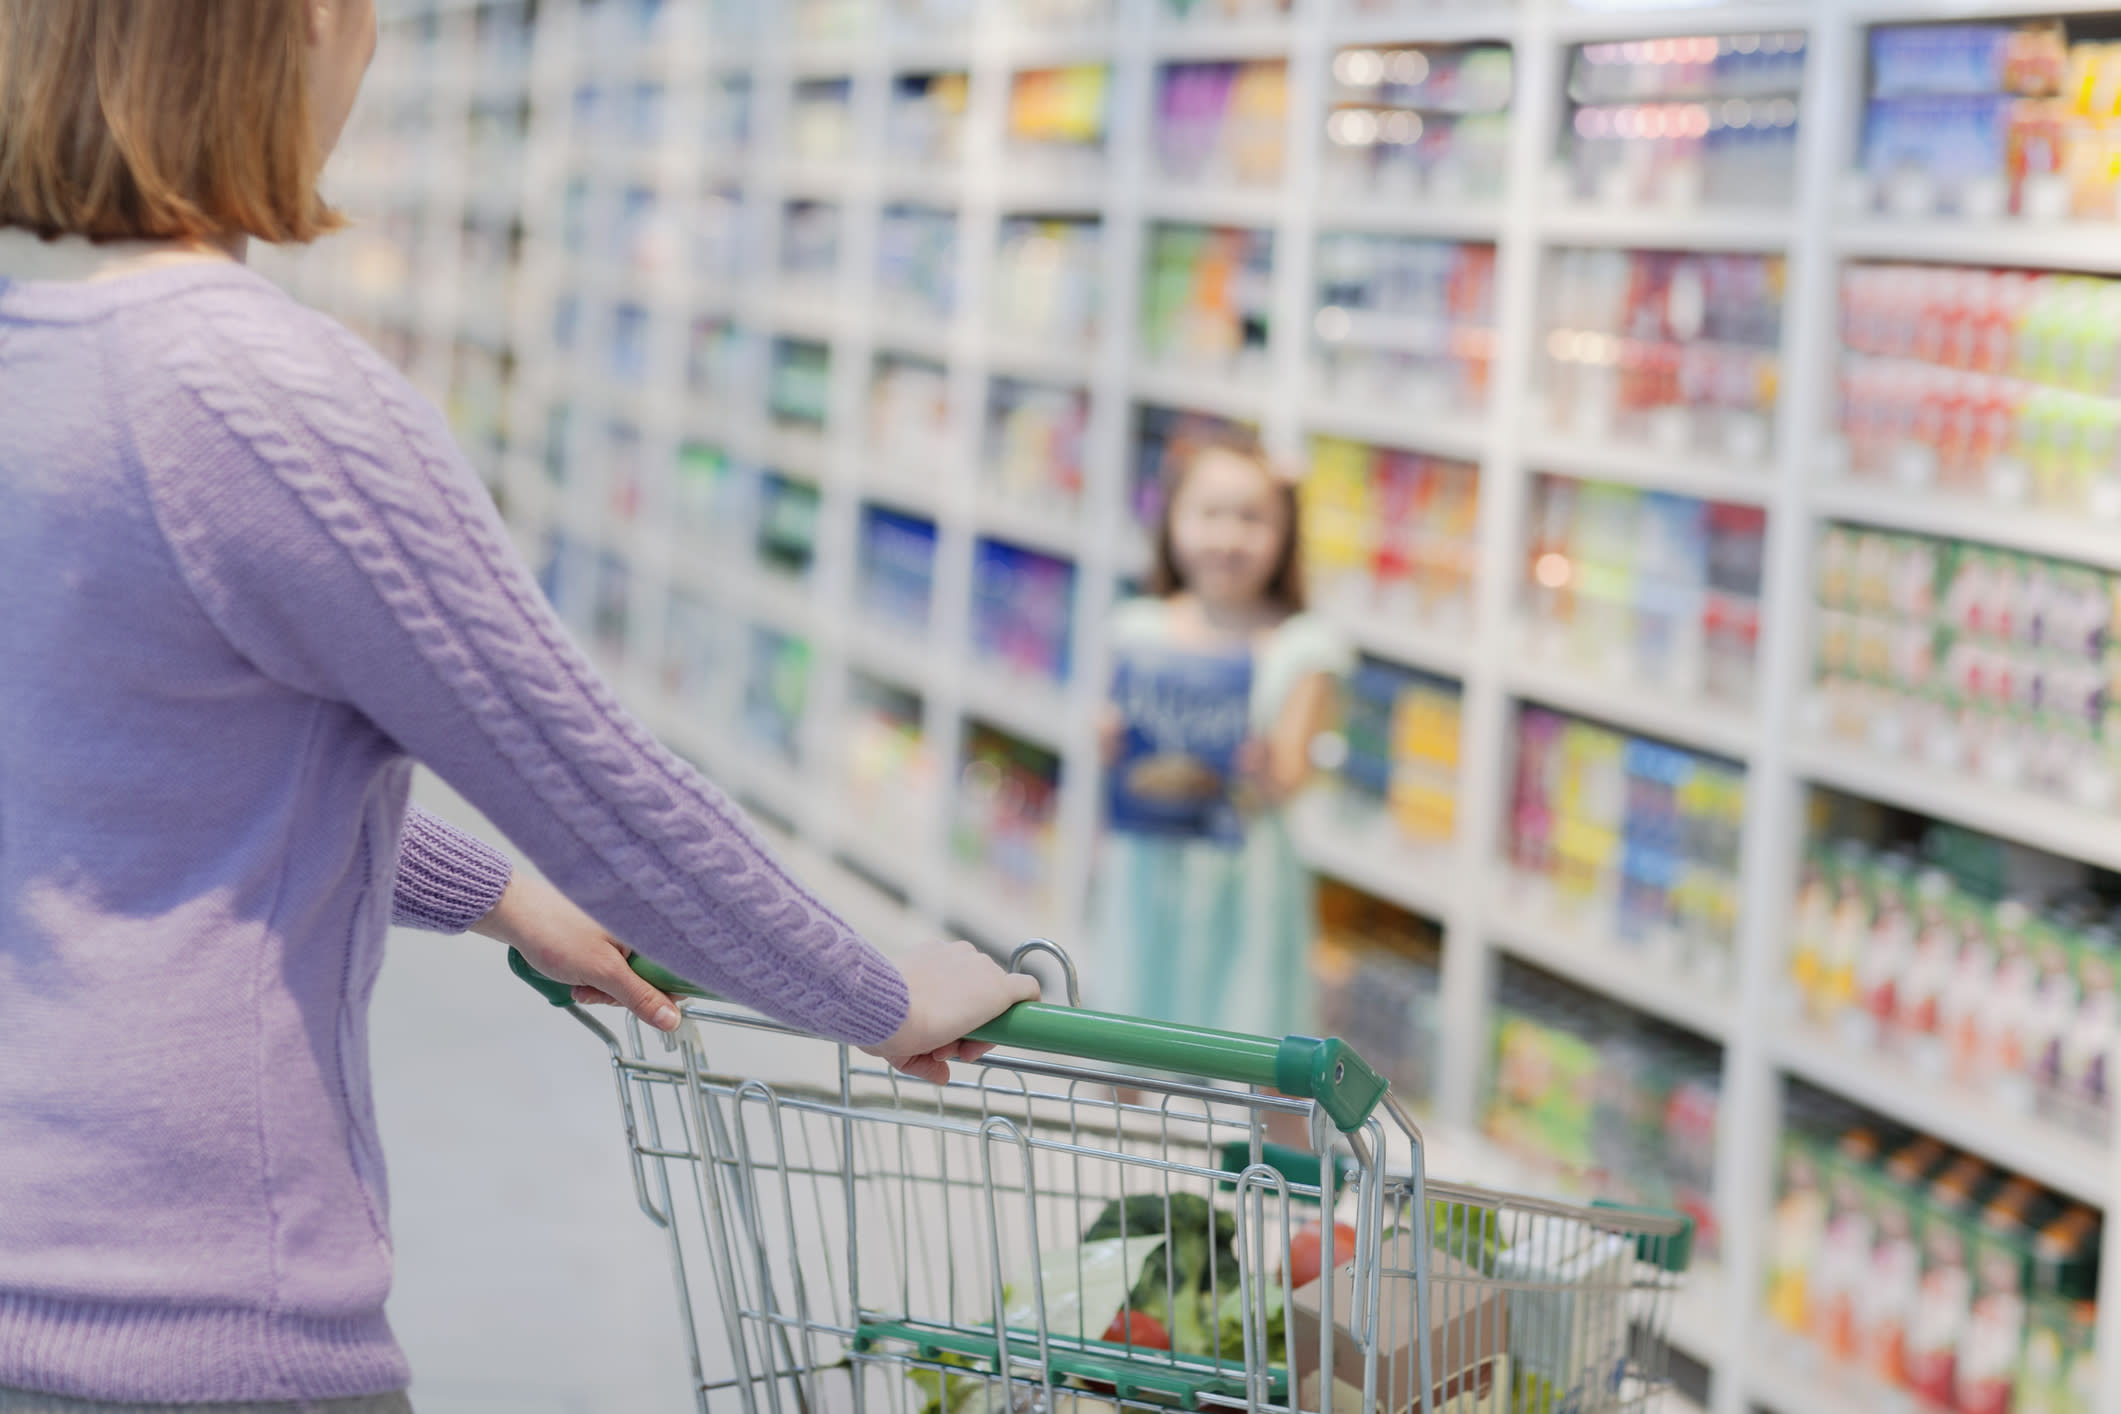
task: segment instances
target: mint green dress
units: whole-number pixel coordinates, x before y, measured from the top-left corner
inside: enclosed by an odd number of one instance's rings
[[[1106,831],[1100,842],[1094,914],[1097,942],[1094,992],[1104,1009],[1267,1036],[1309,1031],[1313,1026],[1308,955],[1315,928],[1313,879],[1294,848],[1280,810],[1252,816],[1240,848]],[[1346,674],[1354,656],[1334,629],[1317,616],[1299,613],[1271,632],[1255,650],[1250,716],[1255,736],[1269,734],[1294,686],[1311,673]],[[1122,604],[1113,617],[1113,646],[1169,646],[1173,640],[1167,601],[1143,598]]]

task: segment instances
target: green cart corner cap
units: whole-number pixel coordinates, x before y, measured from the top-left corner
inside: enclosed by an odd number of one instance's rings
[[[1365,1123],[1388,1089],[1387,1081],[1342,1040],[1290,1035],[1281,1041],[1274,1060],[1275,1087],[1286,1094],[1315,1098],[1341,1132],[1352,1132]]]
[[[1637,1259],[1672,1273],[1682,1273],[1689,1267],[1696,1225],[1692,1217],[1670,1210],[1633,1206],[1595,1198],[1590,1205],[1593,1209],[1622,1214],[1629,1214],[1680,1223],[1679,1231],[1669,1234],[1640,1233],[1635,1236]]]

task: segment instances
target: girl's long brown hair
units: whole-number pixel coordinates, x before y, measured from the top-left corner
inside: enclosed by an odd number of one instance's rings
[[[1269,602],[1290,615],[1304,611],[1306,600],[1301,557],[1300,503],[1294,483],[1276,473],[1256,441],[1239,437],[1187,436],[1174,439],[1164,455],[1167,468],[1147,588],[1153,596],[1166,599],[1188,588],[1176,558],[1172,534],[1173,509],[1184,484],[1201,461],[1213,451],[1231,455],[1256,467],[1268,482],[1283,514],[1284,536],[1264,593]]]

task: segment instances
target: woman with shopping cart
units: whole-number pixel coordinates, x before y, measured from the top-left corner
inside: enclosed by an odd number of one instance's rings
[[[1038,989],[961,945],[918,950],[894,964],[861,940],[772,860],[729,802],[622,710],[550,612],[437,412],[349,332],[297,305],[243,265],[246,240],[308,242],[339,223],[314,190],[375,46],[373,0],[0,0],[0,1411],[198,1407],[402,1411],[408,1370],[382,1314],[392,1266],[367,1062],[366,1008],[392,920],[503,938],[582,1001],[615,1000],[658,1028],[678,1025],[672,1002],[629,970],[626,945],[763,1012],[941,1079],[967,1032]],[[551,882],[514,875],[496,851],[406,807],[413,762],[426,762],[506,831]]]

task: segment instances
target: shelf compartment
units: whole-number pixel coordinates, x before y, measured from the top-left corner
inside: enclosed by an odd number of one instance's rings
[[[2023,221],[1958,221],[1934,218],[1916,221],[1864,220],[1839,224],[1834,231],[1835,249],[1846,258],[1929,261],[2022,268],[2037,268],[2111,275],[2121,274],[2121,228],[2112,223],[2070,222],[2048,224]],[[2039,12],[2050,15],[2057,8],[2049,4]]]
[[[1773,494],[1773,463],[1764,461],[1749,469],[1737,463],[1718,466],[1712,458],[1616,442],[1592,442],[1545,433],[1529,436],[1523,445],[1522,461],[1537,470],[1746,505],[1767,505]]]
[[[1289,828],[1298,853],[1313,871],[1331,876],[1408,911],[1433,919],[1442,919],[1453,900],[1456,846],[1448,843],[1424,845],[1404,837],[1381,808],[1375,821],[1346,819],[1346,801],[1336,799],[1337,789],[1324,785],[1303,795],[1289,811]]]
[[[964,671],[964,706],[967,713],[1052,750],[1062,752],[1068,743],[1070,718],[1066,690],[1057,683],[989,665],[968,662]]]
[[[1916,763],[1894,759],[1854,744],[1816,740],[1798,745],[1792,763],[1799,776],[1853,795],[1865,797],[2107,869],[2121,871],[2121,817],[2030,792],[1997,786],[1959,773],[1942,773]]]
[[[1691,251],[1780,253],[1790,245],[1794,229],[1793,217],[1785,211],[1701,208],[1666,211],[1650,210],[1611,210],[1580,205],[1548,209],[1540,219],[1540,234],[1547,243]]]
[[[1903,490],[1884,482],[1835,481],[1815,488],[1810,499],[1819,518],[1852,521],[1883,528],[1969,541],[2121,571],[2121,523],[2058,511],[2034,510],[1973,497]]]
[[[2108,1147],[2033,1117],[2017,1114],[1965,1088],[1937,1082],[1898,1057],[1844,1046],[1827,1030],[1804,1023],[1782,1027],[1770,1044],[1775,1063],[1784,1072],[2021,1174],[2058,1192],[2103,1209],[2111,1197],[2113,1162]]]
[[[1360,650],[1395,663],[1452,678],[1463,678],[1470,660],[1465,633],[1445,633],[1416,624],[1402,623],[1375,612],[1327,608],[1327,615],[1351,638]]]
[[[1307,402],[1302,418],[1307,430],[1393,449],[1414,451],[1478,462],[1485,456],[1489,437],[1489,419],[1483,415],[1467,416],[1453,413],[1408,415],[1378,408],[1317,399]]]
[[[1665,693],[1636,690],[1621,682],[1589,677],[1551,666],[1520,652],[1514,656],[1505,678],[1512,696],[1739,762],[1748,761],[1757,734],[1751,718],[1736,710]]]
[[[1555,916],[1547,909],[1519,901],[1515,889],[1507,896],[1499,894],[1491,903],[1486,928],[1490,940],[1515,957],[1627,1007],[1717,1043],[1726,1043],[1736,1030],[1735,1006],[1729,999],[1708,993],[1700,981],[1688,975],[1662,971],[1648,952],[1630,948],[1596,925]]]

